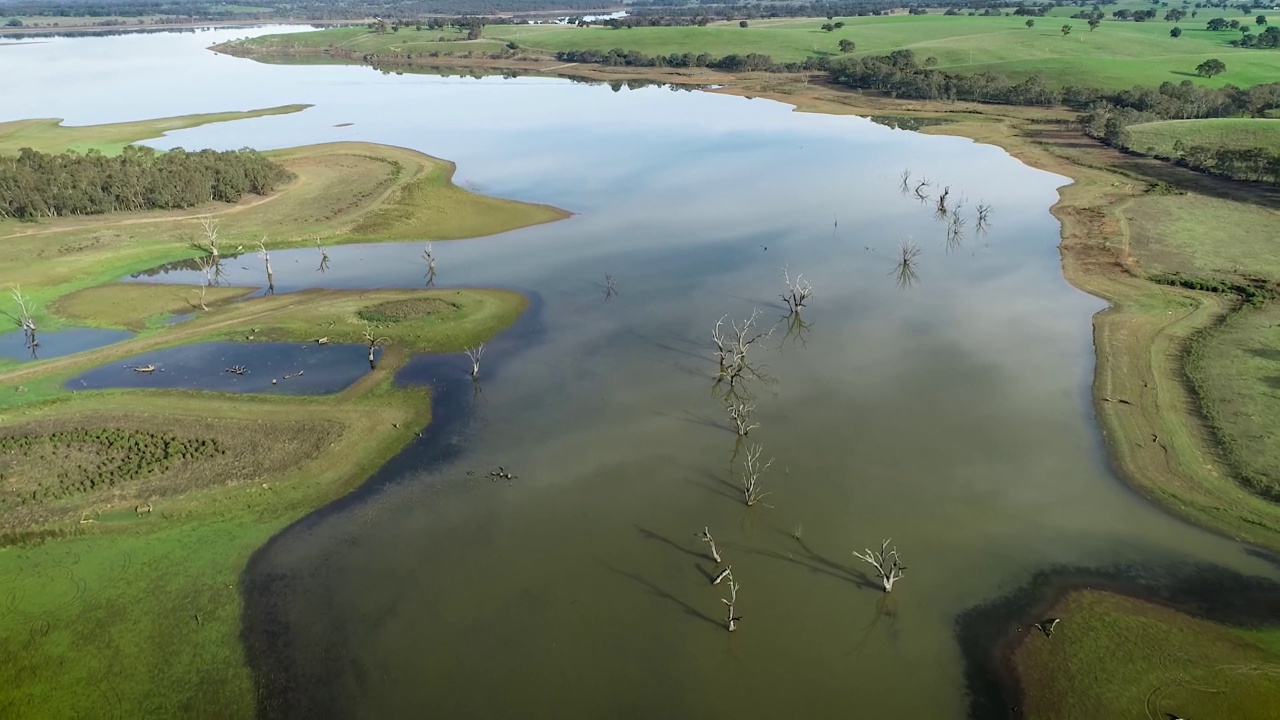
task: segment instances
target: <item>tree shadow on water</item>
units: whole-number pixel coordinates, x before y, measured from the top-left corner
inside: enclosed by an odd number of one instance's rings
[[[751,553],[799,566],[817,574],[825,575],[853,585],[861,589],[882,590],[880,585],[864,572],[856,567],[843,564],[822,555],[813,550],[803,539],[791,534],[777,531],[796,544],[798,552],[783,553],[769,550],[747,549]]]
[[[721,622],[706,614],[650,581],[635,573],[620,569],[601,561],[602,565],[609,570],[633,581],[644,588],[652,595],[675,605],[681,609],[687,615],[695,619],[709,623],[717,628],[722,627]]]
[[[664,544],[677,551],[700,559],[706,559],[705,553],[696,551],[684,546],[669,538],[658,533],[637,525],[636,529],[643,538]]]

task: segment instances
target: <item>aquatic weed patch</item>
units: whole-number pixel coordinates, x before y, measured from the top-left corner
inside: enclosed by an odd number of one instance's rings
[[[40,434],[19,434],[0,437],[0,485],[4,490],[0,495],[0,509],[22,506],[26,503],[65,498],[115,486],[135,479],[164,473],[181,463],[227,453],[227,447],[216,439],[182,436],[172,433],[140,431],[120,428],[104,429],[81,428]]]

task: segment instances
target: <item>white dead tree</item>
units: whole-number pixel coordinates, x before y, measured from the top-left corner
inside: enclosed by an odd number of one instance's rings
[[[784,267],[784,281],[787,286],[787,292],[780,297],[787,306],[791,314],[798,313],[813,292],[812,284],[802,278],[802,274],[798,274],[794,280],[790,278],[788,268]]]
[[[422,255],[424,261],[427,265],[427,273],[424,275],[426,287],[433,287],[436,273],[435,264],[435,260],[433,252],[433,247],[431,243],[427,243],[424,248]]]
[[[219,258],[218,239],[219,221],[209,216],[205,216],[200,219],[201,226],[205,237],[205,245],[199,245],[200,249],[205,249],[213,258],[216,263]]]
[[[737,434],[741,437],[747,436],[751,430],[760,427],[759,422],[752,422],[755,409],[755,406],[744,401],[730,401],[726,406],[729,417],[734,424]]]
[[[753,309],[751,316],[742,322],[730,322],[727,330],[725,326],[728,315],[722,316],[713,330],[713,341],[716,347],[716,355],[719,367],[718,377],[734,382],[754,372],[748,362],[748,351],[753,344],[770,336],[773,331],[773,327],[767,332],[760,332],[755,326],[761,314],[758,309]]]
[[[320,238],[316,237],[315,239],[316,245],[321,255],[320,264],[316,271],[323,273],[328,269],[329,261],[329,257],[327,251]]]
[[[15,286],[10,293],[18,307],[18,313],[15,320],[23,332],[26,346],[34,356],[35,350],[39,345],[36,333],[37,329],[33,314],[34,304],[30,297],[22,292],[19,286]]]
[[[479,345],[465,350],[467,357],[472,361],[471,378],[477,378],[480,370],[480,364],[481,358],[484,353],[485,347],[485,343],[480,343]]]
[[[722,598],[722,602],[727,606],[726,622],[726,628],[728,632],[735,632],[737,624],[742,618],[735,613],[736,595],[740,585],[734,581],[731,572],[728,575],[728,580],[729,598]]]
[[[265,236],[263,240],[258,242],[258,256],[263,259],[268,282],[268,292],[273,294],[274,290],[273,273],[269,253],[265,247]]]
[[[854,551],[853,555],[874,567],[881,582],[885,593],[890,593],[896,581],[903,577],[905,567],[901,562],[895,547],[890,547],[891,539],[885,539],[880,549],[873,553],[869,548],[861,553]]]
[[[372,368],[374,365],[374,360],[375,350],[379,348],[384,344],[389,342],[389,338],[384,336],[377,336],[368,322],[364,323],[363,337],[368,345],[368,360]]]
[[[740,483],[744,494],[745,504],[750,507],[758,503],[770,493],[763,490],[761,477],[774,461],[771,459],[761,465],[760,458],[763,448],[758,444],[754,444],[747,448],[742,463]]]
[[[33,317],[33,313],[34,305],[28,295],[26,295],[21,291],[20,286],[16,286],[11,290],[11,295],[18,306],[18,314],[15,318],[19,326],[25,333],[30,334],[34,333],[36,329],[36,324]]]
[[[722,562],[722,560],[717,548],[713,537],[709,532],[709,527],[704,526],[704,530],[698,535],[703,542],[708,543],[710,555],[714,562],[718,564]]]

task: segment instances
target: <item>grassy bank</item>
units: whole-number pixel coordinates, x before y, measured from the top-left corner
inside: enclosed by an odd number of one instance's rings
[[[1259,719],[1280,715],[1280,685],[1274,676],[1280,664],[1280,631],[1236,628],[1185,615],[1162,606],[1106,592],[1083,590],[1067,594],[1045,614],[1063,619],[1050,638],[1027,627],[1013,655],[1013,667],[1028,690],[1024,698],[1023,717],[1039,720],[1066,718],[1161,718],[1165,717]]]
[[[936,57],[940,68],[957,72],[989,72],[1017,79],[1040,73],[1050,85],[1087,84],[1109,90],[1193,79],[1197,83],[1218,86],[1229,83],[1241,86],[1273,81],[1280,73],[1280,52],[1233,48],[1226,42],[1239,34],[1205,30],[1206,21],[1223,13],[1205,11],[1199,19],[1181,21],[1182,37],[1169,37],[1173,23],[1105,21],[1092,33],[1084,21],[1059,18],[1036,18],[1036,27],[1028,28],[1023,17],[980,17],[935,15],[754,20],[744,29],[735,21],[712,23],[706,26],[615,29],[596,27],[501,25],[485,26],[483,39],[466,42],[455,30],[437,31],[404,29],[396,33],[376,34],[359,27],[260,37],[221,46],[222,51],[250,57],[314,53],[332,49],[368,54],[492,54],[514,41],[518,56],[535,57],[565,50],[632,50],[647,54],[707,53],[715,57],[751,53],[770,55],[777,62],[796,62],[810,56],[840,56],[839,41],[852,40],[856,47],[850,56],[879,55],[900,49],[912,49],[920,59]],[[1194,67],[1212,56],[1221,59],[1229,69],[1213,79],[1197,78]],[[838,20],[844,27],[827,33],[820,26]],[[1073,33],[1064,37],[1059,28],[1072,23]]]

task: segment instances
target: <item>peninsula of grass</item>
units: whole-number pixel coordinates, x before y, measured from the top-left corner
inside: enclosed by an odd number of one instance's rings
[[[913,15],[753,20],[743,29],[736,21],[711,23],[704,27],[639,27],[627,29],[549,25],[486,25],[483,40],[467,41],[453,29],[439,31],[406,29],[380,35],[360,26],[281,35],[270,35],[219,45],[218,51],[257,59],[338,52],[377,56],[412,55],[427,62],[432,52],[445,56],[487,56],[513,42],[519,50],[505,50],[510,58],[547,58],[560,51],[595,49],[606,52],[615,48],[651,55],[703,53],[716,57],[754,53],[770,56],[775,62],[797,62],[813,56],[841,56],[840,40],[851,40],[856,46],[849,56],[879,55],[910,48],[920,60],[935,57],[939,68],[954,72],[988,72],[1018,80],[1037,74],[1053,87],[1081,84],[1112,90],[1190,80],[1212,86],[1231,84],[1244,87],[1280,78],[1280,51],[1234,48],[1226,42],[1236,34],[1206,30],[1210,12],[1181,21],[1181,37],[1169,36],[1173,23],[1105,21],[1091,33],[1084,22],[1058,18],[1036,18],[1036,27],[1028,28],[1024,17]],[[1211,79],[1197,77],[1195,67],[1212,56],[1223,60],[1228,71]],[[845,25],[829,33],[822,25],[838,21]],[[1074,31],[1065,37],[1060,31],[1061,24],[1074,24]]]
[[[169,284],[115,283],[82,289],[57,299],[47,308],[52,315],[72,325],[122,329],[138,331],[157,326],[168,318],[201,311],[201,290],[197,287]],[[253,292],[253,288],[222,286],[214,286],[204,290],[204,306],[213,309]]]
[[[117,154],[127,145],[143,140],[160,137],[171,131],[192,128],[209,124],[300,112],[312,106],[303,103],[249,111],[200,114],[118,123],[83,126],[66,126],[61,119],[31,119],[0,123],[0,154],[14,154],[26,146],[45,153],[57,153],[69,150],[79,152],[94,150],[110,155]]]
[[[1025,629],[1011,660],[1023,697],[1022,717],[1032,720],[1055,720],[1061,718],[1229,718],[1244,720],[1280,717],[1280,683],[1276,683],[1276,670],[1280,665],[1280,629],[1237,628],[1186,615],[1160,605],[1103,591],[1079,590],[1067,594],[1044,615],[1063,618],[1049,638],[1034,628]]]
[[[42,327],[56,326],[61,320],[49,310],[58,298],[169,262],[193,258],[205,252],[192,245],[203,238],[201,219],[209,216],[220,221],[219,238],[225,253],[254,246],[264,238],[268,248],[275,248],[400,240],[444,240],[484,236],[562,219],[569,214],[556,208],[475,194],[451,183],[455,165],[411,150],[367,143],[336,143],[273,151],[267,154],[297,176],[292,182],[266,197],[248,196],[236,204],[212,203],[200,208],[63,218],[36,223],[0,219],[0,287],[19,286],[34,299]],[[170,310],[182,311],[175,297]]]

